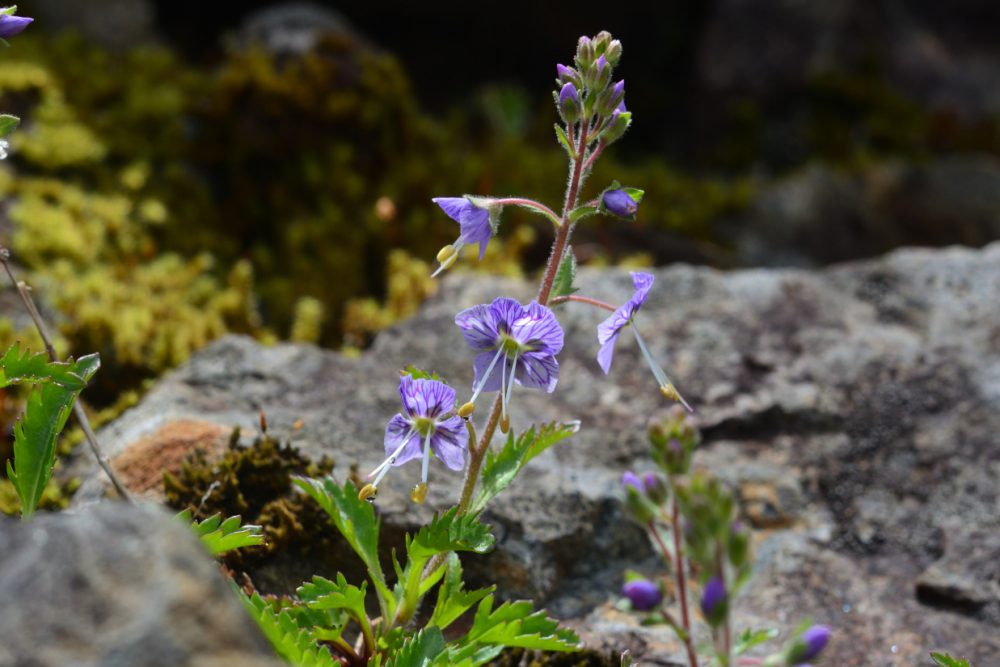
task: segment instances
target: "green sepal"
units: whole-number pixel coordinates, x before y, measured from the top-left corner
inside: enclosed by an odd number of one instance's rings
[[[346,481],[342,488],[330,477],[319,479],[296,477],[294,483],[316,501],[330,517],[333,523],[365,565],[380,601],[384,618],[391,615],[395,612],[392,592],[387,585],[378,556],[379,523],[372,504],[358,498],[358,491],[351,481]]]
[[[559,424],[552,422],[537,428],[533,426],[516,438],[513,433],[509,434],[506,443],[499,453],[488,452],[481,474],[481,487],[470,508],[470,513],[477,514],[485,509],[490,500],[511,483],[523,467],[531,460],[553,445],[568,438],[579,430],[579,422]]]
[[[945,653],[935,652],[931,652],[930,655],[935,662],[942,667],[972,667],[968,660],[964,659],[957,659]]]
[[[241,525],[241,519],[239,515],[232,516],[223,521],[220,514],[215,514],[201,522],[193,521],[191,510],[185,510],[176,517],[189,524],[191,528],[213,555],[218,555],[238,548],[263,545],[264,541],[261,526],[251,524]]]
[[[16,342],[0,358],[0,387],[25,382],[37,383],[50,381],[66,389],[73,391],[83,390],[87,382],[76,372],[72,363],[50,361],[48,355],[44,352],[32,354],[29,349],[22,351]]]
[[[733,654],[736,656],[742,655],[750,649],[777,637],[779,633],[777,629],[765,629],[757,630],[747,629],[736,638],[733,649]]]
[[[557,270],[551,293],[551,297],[567,296],[578,291],[574,284],[577,268],[577,262],[570,246],[566,251]]]
[[[14,131],[19,124],[20,120],[17,116],[6,114],[0,114],[0,139],[6,138],[8,136]]]
[[[15,487],[21,502],[22,518],[27,519],[34,513],[50,478],[55,461],[57,439],[64,427],[79,390],[71,390],[54,383],[45,383],[34,389],[29,396],[24,413],[14,427],[13,466],[9,459],[7,465],[8,477]],[[82,357],[71,364],[71,372],[86,382],[91,378],[101,365],[99,355],[93,354]]]
[[[454,553],[450,553],[447,559],[445,567],[440,568],[444,573],[444,578],[438,593],[436,604],[431,617],[427,624],[445,629],[469,609],[495,590],[495,586],[471,591],[464,590],[462,576],[462,567],[459,557]]]
[[[4,7],[0,8],[0,15],[8,15],[8,16],[16,14],[17,9],[17,5],[11,5],[13,6]]]
[[[413,365],[407,365],[400,374],[410,375],[414,379],[428,379],[438,381],[447,384],[444,380],[441,379],[436,372],[423,370]]]
[[[570,141],[564,129],[560,124],[557,123],[554,125],[558,141],[566,151],[569,156],[574,157],[575,153]]]

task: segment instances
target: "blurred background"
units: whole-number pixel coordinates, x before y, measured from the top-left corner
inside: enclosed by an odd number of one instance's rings
[[[564,157],[553,136],[555,64],[571,62],[577,37],[607,29],[625,45],[621,68],[634,127],[600,162],[588,186],[595,193],[615,179],[647,191],[636,223],[589,219],[573,240],[580,261],[590,264],[657,265],[680,261],[717,266],[815,266],[867,257],[906,245],[984,244],[1000,237],[1000,8],[996,0],[838,0],[680,0],[658,3],[548,3],[276,2],[212,3],[156,0],[27,0],[18,11],[37,20],[0,55],[0,109],[23,117],[0,172],[0,232],[59,332],[62,352],[100,352],[105,364],[86,398],[114,414],[151,380],[218,335],[240,331],[264,340],[310,341],[349,351],[363,348],[377,331],[412,313],[437,287],[428,278],[436,251],[457,236],[457,226],[429,201],[434,197],[474,193],[529,196],[559,207],[566,176]],[[452,270],[531,275],[545,262],[551,231],[539,220],[510,211],[483,264],[465,260]],[[34,338],[8,293],[0,344]]]

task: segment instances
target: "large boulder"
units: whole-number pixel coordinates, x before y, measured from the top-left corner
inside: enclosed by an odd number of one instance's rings
[[[830,664],[919,664],[930,650],[946,649],[984,664],[1000,653],[995,535],[1000,526],[1000,444],[1000,243],[981,249],[905,250],[874,260],[814,271],[758,270],[725,273],[682,265],[656,270],[656,284],[636,323],[696,410],[705,440],[695,461],[732,485],[743,501],[745,518],[756,530],[758,572],[735,607],[737,625],[789,627],[806,615],[837,630],[828,652]],[[519,388],[513,392],[514,429],[549,420],[581,420],[581,432],[537,459],[487,514],[500,539],[493,555],[468,560],[472,577],[498,581],[503,595],[533,598],[582,628],[591,642],[638,651],[649,661],[676,659],[677,647],[663,628],[646,628],[613,607],[626,566],[656,573],[658,565],[642,531],[623,517],[618,481],[624,470],[651,468],[644,431],[647,421],[666,408],[631,338],[623,337],[609,378],[595,363],[597,325],[606,314],[575,303],[558,308],[567,335],[557,391],[550,396]],[[99,434],[112,458],[127,457],[131,446],[151,447],[150,437],[174,424],[206,423],[254,430],[263,408],[271,427],[311,456],[332,455],[341,475],[355,461],[365,472],[381,461],[384,424],[399,409],[398,370],[410,363],[436,371],[468,396],[472,358],[452,320],[457,311],[503,294],[529,300],[534,288],[521,282],[454,274],[416,316],[379,335],[372,348],[356,358],[303,345],[262,346],[247,338],[231,337],[216,342],[157,385],[141,403]],[[377,502],[387,531],[407,530],[456,498],[461,477],[434,463],[427,506],[415,506],[406,499],[420,466],[406,466],[387,477]],[[619,304],[632,294],[628,274],[619,270],[582,270],[580,293]],[[85,477],[77,502],[88,502],[105,493],[106,483],[83,459],[75,470]]]
[[[155,506],[137,506],[107,502],[68,512],[37,515],[27,524],[0,516],[0,590],[4,591],[0,615],[0,666],[63,667],[67,665],[102,667],[223,667],[230,664],[251,667],[281,667],[269,643],[245,612],[215,562],[186,526]]]

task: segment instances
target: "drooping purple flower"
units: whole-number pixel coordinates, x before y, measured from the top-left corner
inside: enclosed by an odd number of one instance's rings
[[[18,34],[24,30],[34,19],[27,17],[2,14],[0,17],[0,39],[5,39]]]
[[[401,377],[399,391],[404,411],[393,416],[385,428],[384,447],[387,458],[368,475],[376,477],[372,483],[373,488],[379,484],[390,467],[399,466],[411,460],[423,456],[421,481],[426,484],[431,450],[450,470],[461,470],[465,464],[465,453],[468,446],[468,436],[462,419],[455,414],[455,391],[443,382],[431,379],[414,379],[408,374]]]
[[[483,208],[472,203],[468,197],[438,197],[432,199],[447,215],[460,224],[460,235],[450,249],[447,245],[445,249],[450,251],[444,258],[439,254],[441,264],[432,277],[436,275],[454,261],[462,247],[466,244],[479,244],[479,257],[482,261],[488,243],[494,232],[491,222],[491,212],[489,208]]]
[[[602,201],[604,209],[619,217],[630,219],[634,217],[637,211],[638,205],[634,198],[625,191],[620,189],[606,191],[602,197]]]
[[[815,625],[806,630],[798,640],[794,643],[786,656],[786,664],[800,666],[814,659],[823,651],[832,635],[831,629],[824,625]]]
[[[514,381],[524,386],[552,392],[557,384],[559,366],[556,357],[563,347],[564,333],[552,310],[533,301],[525,307],[512,298],[500,297],[491,303],[474,306],[459,313],[454,319],[469,346],[478,353],[474,362],[473,403],[482,391],[500,391],[504,417],[508,414],[507,408]]]
[[[716,625],[724,614],[727,598],[727,594],[724,583],[718,576],[713,576],[706,584],[702,592],[701,607],[703,614],[710,624]]]
[[[641,611],[647,611],[651,610],[659,605],[663,598],[663,594],[659,587],[656,583],[646,579],[634,579],[627,582],[623,587],[623,593],[629,600],[635,609]]]
[[[612,364],[615,344],[621,331],[631,323],[631,328],[641,352],[660,388],[661,393],[681,403],[688,411],[693,411],[690,406],[679,393],[670,379],[653,357],[633,321],[634,317],[648,297],[655,278],[652,274],[641,272],[631,272],[634,288],[633,296],[606,319],[597,326],[598,341],[601,346],[597,356],[598,363],[604,372],[608,375]]]

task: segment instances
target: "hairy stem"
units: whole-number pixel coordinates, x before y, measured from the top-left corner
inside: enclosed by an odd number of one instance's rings
[[[684,634],[683,639],[688,659],[689,667],[698,667],[697,653],[694,647],[688,608],[686,578],[683,556],[683,549],[679,534],[678,508],[675,500],[673,504],[672,529],[672,537],[674,544],[674,565],[675,579],[681,615],[681,626]],[[664,558],[669,559],[670,555],[656,526],[655,521],[650,521],[648,528],[659,546]]]
[[[541,203],[530,199],[522,198],[502,198],[495,200],[495,204],[518,206],[532,209],[548,218],[557,226],[561,224],[561,218],[553,210]]]
[[[552,305],[556,305],[567,302],[575,302],[582,303],[597,307],[614,313],[617,309],[612,305],[602,301],[588,297],[573,295],[565,295],[553,298],[550,302]]]
[[[10,281],[17,291],[23,304],[28,312],[42,340],[50,360],[54,362],[60,361],[54,347],[45,324],[38,310],[31,297],[26,283],[17,280],[9,263],[10,253],[6,247],[0,246],[0,260]],[[98,442],[96,437],[78,397],[73,404],[73,412],[99,465],[110,480],[120,497],[127,502],[131,502],[131,497],[112,469]]]

